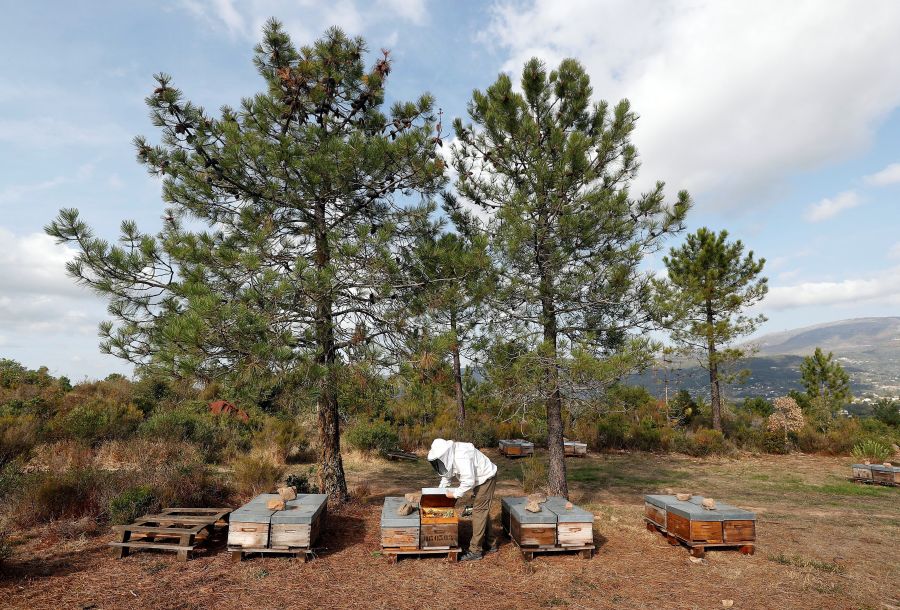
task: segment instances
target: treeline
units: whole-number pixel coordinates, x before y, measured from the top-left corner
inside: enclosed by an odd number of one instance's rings
[[[137,160],[161,181],[166,210],[161,230],[148,234],[126,220],[116,244],[97,237],[74,209],[63,209],[46,232],[80,252],[68,265],[69,274],[109,300],[110,321],[102,325],[102,350],[134,363],[140,378],[227,399],[255,413],[298,421],[313,413],[321,488],[339,502],[348,496],[341,449],[342,438],[363,448],[419,447],[435,436],[467,438],[488,446],[499,436],[526,436],[546,445],[550,457],[547,486],[551,493],[568,495],[562,439],[570,433],[604,446],[717,451],[724,445],[730,414],[721,397],[722,374],[743,355],[731,345],[765,319],[745,313],[767,293],[763,262],[723,231],[699,230],[665,258],[666,277],[647,272],[644,261],[682,231],[692,201],[685,191],[668,200],[661,181],[640,194],[631,188],[640,164],[630,138],[639,118],[625,99],[614,105],[596,100],[584,67],[570,58],[551,71],[538,58],[526,62],[517,87],[506,73],[470,98],[467,120],[455,119],[450,131],[430,94],[385,108],[386,84],[393,67],[386,50],[367,68],[365,42],[333,28],[310,46],[296,47],[277,21],[269,20],[253,56],[264,90],[214,115],[186,100],[163,73],[147,101],[160,141],[136,138]],[[645,393],[620,386],[623,375],[651,364],[661,347],[646,337],[660,328],[669,331],[674,349],[701,354],[709,370],[711,395],[708,411],[699,407],[695,425],[675,422]],[[135,426],[139,433],[151,428],[157,404]]]

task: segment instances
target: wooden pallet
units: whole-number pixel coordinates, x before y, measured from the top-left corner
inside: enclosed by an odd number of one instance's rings
[[[900,484],[891,482],[883,481],[875,481],[871,479],[864,478],[858,477],[851,477],[847,479],[853,482],[865,484],[892,487],[900,487]]]
[[[525,546],[521,546],[515,539],[510,536],[510,540],[518,547],[525,561],[530,561],[534,559],[534,555],[538,553],[578,552],[583,559],[591,559],[596,546],[592,544],[576,546],[543,546],[537,547]]]
[[[430,549],[408,548],[383,548],[381,552],[386,556],[391,564],[395,564],[398,560],[400,556],[446,554],[448,562],[456,562],[461,551],[460,547],[455,547],[447,549]]]
[[[646,526],[649,531],[658,532],[667,540],[670,545],[675,546],[682,544],[687,547],[691,555],[696,558],[702,558],[705,554],[706,549],[711,548],[738,548],[742,554],[749,555],[753,555],[755,551],[755,542],[727,543],[699,543],[690,541],[669,532],[649,519],[645,517]]]
[[[260,547],[237,547],[229,546],[228,550],[231,555],[232,561],[236,563],[241,562],[246,555],[257,554],[290,555],[304,563],[315,555],[313,549],[309,548],[282,548]]]
[[[227,517],[231,510],[218,508],[167,508],[160,513],[141,517],[132,524],[113,526],[118,539],[108,545],[114,548],[115,558],[124,558],[132,549],[147,549],[176,551],[177,561],[187,561],[196,544],[198,537],[208,537],[216,526],[223,526],[227,524]]]

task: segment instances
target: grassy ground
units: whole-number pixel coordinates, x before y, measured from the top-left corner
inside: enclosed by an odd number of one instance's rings
[[[850,459],[799,455],[702,459],[634,453],[601,455],[567,461],[573,500],[597,514],[595,534],[598,553],[589,561],[566,555],[546,555],[526,564],[513,545],[502,539],[501,552],[477,563],[452,565],[440,559],[404,560],[392,567],[379,552],[378,518],[382,496],[401,494],[436,482],[427,462],[395,463],[352,456],[346,460],[350,485],[366,496],[330,516],[319,557],[306,565],[278,557],[252,559],[234,566],[218,542],[187,564],[176,564],[173,555],[141,553],[120,561],[112,559],[105,545],[111,536],[65,539],[37,529],[20,538],[0,583],[3,607],[192,608],[294,607],[375,608],[722,608],[722,600],[733,600],[733,608],[900,608],[900,490],[848,483]],[[745,557],[734,551],[709,551],[702,563],[691,562],[685,549],[670,547],[659,535],[646,530],[642,521],[642,494],[669,489],[699,493],[756,511],[759,517],[757,554]],[[500,468],[498,495],[521,494],[521,464],[490,453]]]

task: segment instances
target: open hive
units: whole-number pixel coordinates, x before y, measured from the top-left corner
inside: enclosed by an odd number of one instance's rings
[[[507,457],[522,457],[534,454],[534,444],[523,439],[505,439],[499,441],[499,447],[500,453]]]
[[[646,495],[644,518],[653,527],[693,547],[720,546],[742,546],[751,552],[756,536],[756,518],[755,513],[726,504],[717,503],[713,510],[702,507],[704,497],[694,496],[684,502],[671,495]]]
[[[427,488],[423,489],[419,507],[408,515],[397,514],[398,509],[407,501],[402,497],[386,497],[383,505],[381,517],[381,548],[403,551],[422,550],[450,550],[458,547],[459,529],[459,519],[455,510],[456,499],[445,496],[445,488],[438,491]]]

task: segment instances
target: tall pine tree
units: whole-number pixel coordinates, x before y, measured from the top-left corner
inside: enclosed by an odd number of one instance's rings
[[[813,355],[804,357],[800,365],[801,381],[814,415],[817,419],[826,421],[834,416],[838,410],[852,400],[849,376],[839,362],[835,360],[832,351],[826,355],[820,347],[816,347]]]
[[[762,299],[768,290],[767,279],[760,276],[766,259],[755,260],[752,250],[745,255],[742,241],[727,242],[728,232],[723,230],[719,234],[702,227],[696,233],[688,235],[683,245],[672,249],[664,261],[668,274],[667,280],[658,282],[657,300],[663,326],[670,330],[672,339],[683,349],[704,354],[701,362],[709,373],[713,428],[722,431],[721,367],[745,356],[745,351],[730,345],[738,338],[753,332],[766,319],[763,315],[747,316],[745,310]]]
[[[109,298],[112,320],[102,327],[104,350],[143,366],[204,380],[226,378],[233,382],[288,377],[311,389],[316,402],[322,451],[320,476],[325,493],[341,502],[348,494],[340,452],[337,373],[348,351],[365,344],[373,345],[403,328],[405,317],[396,289],[409,283],[401,277],[401,251],[411,246],[414,225],[424,223],[433,206],[408,204],[415,191],[430,197],[443,183],[443,164],[434,151],[438,143],[432,97],[424,95],[412,103],[395,103],[386,115],[382,109],[391,62],[386,51],[366,70],[364,41],[333,28],[312,45],[296,48],[277,20],[268,21],[253,60],[266,85],[265,90],[241,101],[239,109],[223,107],[218,118],[184,99],[165,74],[157,76],[158,86],[147,101],[154,124],[162,130],[161,144],[153,145],[143,138],[135,139],[139,161],[163,181],[163,197],[168,206],[162,230],[155,235],[141,233],[133,222],[123,222],[120,243],[113,245],[95,236],[75,210],[65,208],[46,230],[60,241],[75,244],[81,253],[67,266],[73,277]]]
[[[590,80],[580,63],[569,58],[549,73],[542,62],[534,58],[525,64],[521,79],[522,92],[515,91],[510,77],[504,73],[485,91],[474,91],[468,110],[473,124],[454,123],[458,143],[453,161],[459,177],[455,186],[461,198],[490,214],[491,253],[499,266],[499,290],[493,304],[510,329],[509,339],[518,337],[536,347],[540,358],[550,460],[548,488],[552,494],[567,495],[562,413],[564,400],[561,373],[571,352],[604,358],[622,348],[630,330],[648,320],[649,277],[638,269],[645,254],[658,249],[665,235],[681,230],[689,204],[688,193],[682,192],[672,207],[665,204],[662,183],[637,197],[629,190],[638,168],[637,152],[629,140],[637,119],[626,100],[611,108],[604,102],[592,103]]]

